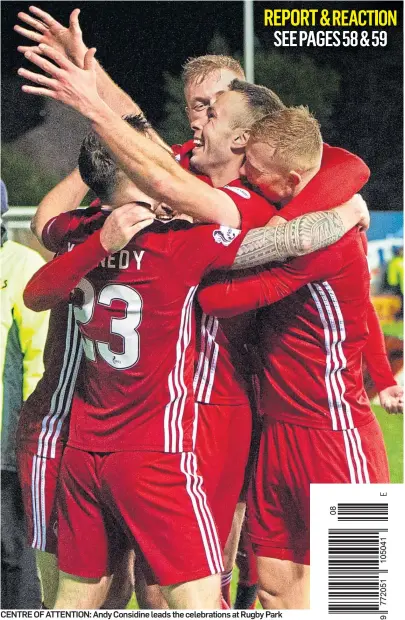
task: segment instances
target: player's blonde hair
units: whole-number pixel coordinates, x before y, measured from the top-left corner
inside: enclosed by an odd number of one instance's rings
[[[290,170],[305,171],[311,169],[319,164],[322,152],[322,137],[319,123],[309,111],[307,107],[299,106],[279,110],[257,121],[252,127],[250,134],[249,144],[258,143],[266,143],[275,149],[273,157],[277,164]]]
[[[193,58],[189,58],[183,66],[182,79],[185,87],[192,83],[200,83],[209,75],[216,71],[223,69],[227,69],[234,72],[238,76],[245,80],[245,75],[242,67],[238,61],[231,57],[222,55],[205,55]]]

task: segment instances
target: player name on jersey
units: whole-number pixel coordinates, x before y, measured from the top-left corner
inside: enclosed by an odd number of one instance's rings
[[[100,261],[99,266],[110,269],[128,269],[130,264],[131,260],[135,260],[136,264],[136,269],[139,270],[141,269],[141,263],[144,256],[145,252],[144,250],[138,252],[134,250],[129,251],[124,249],[116,253],[111,255]],[[70,251],[74,248],[76,244],[69,243],[68,247],[68,251]]]

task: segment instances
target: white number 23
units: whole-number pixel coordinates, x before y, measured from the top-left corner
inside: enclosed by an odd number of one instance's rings
[[[138,362],[140,354],[140,337],[137,331],[142,319],[142,298],[136,290],[126,285],[120,284],[107,284],[99,293],[96,300],[96,292],[91,282],[84,277],[76,287],[83,292],[83,301],[81,306],[74,306],[74,312],[76,320],[79,324],[89,325],[93,317],[96,304],[110,307],[113,300],[119,300],[125,303],[124,317],[110,319],[110,333],[120,337],[123,343],[121,353],[115,352],[110,348],[110,343],[97,340],[95,341],[83,335],[83,344],[86,357],[92,361],[96,361],[96,347],[100,356],[112,367],[121,370],[130,368]]]

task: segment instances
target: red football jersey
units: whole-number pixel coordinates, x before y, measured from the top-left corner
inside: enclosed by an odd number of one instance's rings
[[[188,451],[193,449],[197,421],[192,390],[195,338],[193,299],[201,278],[212,270],[231,266],[243,237],[240,232],[226,227],[207,225],[193,225],[180,220],[167,224],[157,222],[133,239],[123,250],[105,259],[77,285],[75,300],[75,316],[82,333],[84,350],[83,371],[84,390],[75,394],[72,407],[69,444],[82,449],[101,452],[123,450],[160,450],[168,452]],[[54,247],[65,226],[71,237],[79,240],[78,229],[86,236],[87,228],[92,231],[101,226],[105,215],[90,210],[88,219],[76,213],[61,215],[47,227],[45,234],[48,244]]]
[[[250,361],[244,346],[251,330],[254,329],[254,317],[239,317],[224,322],[202,312],[198,304],[196,309],[197,327],[196,368],[194,379],[194,390],[196,402],[204,403],[237,405],[249,403],[248,392],[251,379],[249,369]],[[277,210],[261,197],[243,185],[239,178],[222,188],[234,199],[238,197],[237,205],[241,216],[243,230],[265,226]],[[194,146],[193,139],[183,144],[172,146],[176,159],[183,168],[190,170],[190,160]],[[198,175],[201,180],[211,185],[209,177]],[[211,280],[208,276],[207,283]]]
[[[58,442],[66,442],[68,437],[70,409],[80,365],[82,353],[81,337],[74,318],[72,305],[67,303],[61,303],[51,311],[47,339],[44,351],[44,373],[36,388],[24,404],[21,411],[17,433],[17,439],[18,445],[24,442],[37,443],[37,455],[48,458],[54,458]]]
[[[190,159],[192,155],[192,151],[194,147],[194,143],[193,138],[184,143],[180,144],[172,145],[172,150],[175,156],[176,161],[178,161],[183,168],[188,169],[190,168]]]
[[[255,327],[253,316],[234,318],[225,322],[198,310],[196,373],[194,379],[195,398],[197,402],[221,404],[240,404],[248,402],[247,390],[250,382],[249,369],[250,362],[244,347],[246,340],[250,338]],[[347,200],[363,186],[368,179],[370,171],[360,158],[344,150],[324,144],[321,170],[300,193],[279,214],[287,220],[312,211],[329,209]],[[278,213],[275,207],[246,187],[237,179],[226,186],[228,194],[239,192],[239,197],[245,197],[245,200],[238,200],[237,206],[240,212],[243,230],[265,226],[272,217]],[[181,145],[174,145],[172,148],[180,165],[186,169],[190,169],[190,159],[194,145],[193,139]],[[207,177],[199,177],[206,182],[212,183]],[[210,284],[210,276],[205,283]]]
[[[367,319],[368,315],[369,285],[368,267],[362,244],[361,235],[356,227],[337,243],[318,252],[266,270],[255,270],[257,274],[231,279],[229,275],[223,278],[224,282],[200,293],[200,300],[205,310],[225,316],[267,306],[258,313],[259,345],[264,370],[261,379],[262,412],[272,418],[302,425],[338,430],[360,426],[370,421],[373,416],[364,388],[362,374],[362,350],[368,338]]]
[[[198,308],[196,363],[196,370],[194,380],[195,401],[202,403],[225,404],[234,405],[248,403],[248,392],[251,379],[249,369],[250,361],[244,346],[251,335],[249,332],[254,329],[254,317],[240,317],[224,322],[202,312]],[[253,228],[263,227],[277,212],[273,206],[260,196],[243,185],[241,181],[237,179],[221,189],[234,199],[240,212],[243,230],[247,231]],[[204,284],[210,284],[209,275]]]

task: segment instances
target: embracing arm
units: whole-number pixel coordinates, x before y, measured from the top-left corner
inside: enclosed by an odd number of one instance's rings
[[[49,309],[61,302],[68,299],[71,291],[86,274],[97,266],[103,259],[125,247],[133,236],[152,223],[155,216],[146,208],[127,204],[114,210],[107,218],[102,228],[89,236],[84,242],[77,245],[69,252],[55,258],[36,272],[26,286],[24,293],[24,301],[27,307],[37,312]]]
[[[109,254],[102,245],[100,241],[100,231],[97,231],[83,243],[77,246],[73,250],[55,258],[36,272],[25,287],[24,294],[24,304],[31,310],[38,312],[50,309],[62,301],[68,300],[71,292],[81,279]]]
[[[310,213],[286,223],[252,230],[247,233],[239,249],[231,270],[243,269],[262,265],[274,261],[281,262],[292,257],[302,256],[333,244],[352,228],[363,220],[367,209],[363,200],[356,199],[330,211],[315,213]]]
[[[327,278],[332,271],[339,270],[341,262],[341,253],[335,253],[332,266],[322,251],[315,254],[298,258],[285,265],[277,265],[259,269],[250,270],[236,274],[217,273],[214,278],[209,277],[206,283],[206,287],[201,289],[198,296],[198,300],[204,312],[222,318],[229,318],[239,314],[258,309],[272,304],[290,295],[312,281]]]
[[[63,54],[82,69],[84,65],[84,58],[88,50],[83,40],[82,33],[79,22],[80,9],[74,9],[70,16],[68,28],[64,27],[48,13],[34,6],[30,6],[29,10],[32,15],[22,12],[18,13],[19,20],[34,29],[32,31],[17,25],[13,28],[21,35],[38,44],[43,43],[49,45]],[[142,114],[142,110],[135,101],[116,84],[96,59],[95,62],[95,70],[97,78],[97,88],[101,97],[111,109],[121,116],[132,114]],[[170,148],[153,128],[148,128],[148,136],[171,153]],[[41,54],[41,49],[37,46],[19,46],[18,50],[22,52],[31,51]]]

